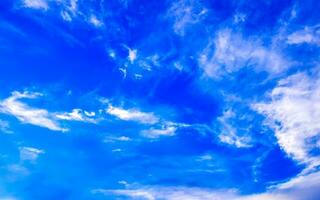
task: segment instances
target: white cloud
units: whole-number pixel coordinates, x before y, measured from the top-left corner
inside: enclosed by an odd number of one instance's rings
[[[70,3],[68,9],[69,7],[69,9],[72,13],[76,13],[78,9],[78,0],[70,0]]]
[[[61,16],[64,20],[69,22],[73,20],[72,19],[69,13],[65,11],[62,11],[61,14]]]
[[[0,112],[8,114],[14,116],[19,120],[24,123],[32,124],[38,126],[47,128],[51,130],[58,131],[65,131],[67,130],[59,126],[59,124],[55,121],[54,116],[44,109],[41,109],[32,107],[21,101],[21,99],[32,99],[36,98],[42,94],[38,93],[24,92],[22,93],[15,91],[14,93],[13,91],[11,96],[1,101],[0,102]]]
[[[244,13],[237,13],[233,16],[234,20],[234,23],[238,24],[237,23],[245,22],[247,17]]]
[[[110,57],[113,59],[117,58],[116,57],[116,52],[114,50],[111,49],[109,50],[108,51],[109,58]]]
[[[125,68],[119,68],[119,70],[123,75],[124,80],[127,76],[127,69]]]
[[[9,123],[6,121],[4,121],[0,119],[0,131],[4,133],[12,133],[12,132],[9,127]]]
[[[200,65],[208,76],[214,78],[219,78],[222,76],[236,72],[242,68],[247,67],[252,67],[256,71],[265,71],[271,74],[275,74],[279,73],[283,71],[289,67],[289,63],[285,60],[277,50],[271,47],[268,48],[263,46],[261,41],[254,39],[247,39],[243,38],[240,34],[234,33],[230,30],[220,30],[217,34],[213,41],[210,42],[208,46],[204,49],[200,55],[199,60]]]
[[[295,44],[310,43],[320,45],[320,31],[319,27],[306,27],[302,30],[299,30],[289,35],[287,39],[287,43],[290,44]]]
[[[178,129],[174,126],[168,126],[158,129],[153,128],[148,130],[144,130],[142,131],[142,135],[149,138],[157,138],[161,136],[171,136],[175,135],[175,131]]]
[[[208,161],[213,159],[212,155],[208,154],[207,154],[200,156],[198,160],[199,161]]]
[[[163,120],[155,127],[149,128],[151,129],[141,131],[141,135],[148,138],[154,138],[152,139],[158,138],[164,136],[174,136],[178,128],[185,127],[191,127],[192,125],[181,123],[177,123]],[[197,128],[197,125],[196,125],[192,128]]]
[[[137,109],[125,109],[118,107],[113,107],[110,104],[106,110],[107,113],[116,117],[122,120],[129,121],[135,121],[144,124],[154,124],[158,122],[159,120],[159,118],[152,113],[150,113],[142,112]]]
[[[97,120],[94,118],[93,117],[95,116],[95,112],[92,112],[84,111],[81,109],[73,109],[72,112],[66,112],[58,114],[56,114],[56,116],[57,118],[62,120],[77,121],[93,123],[97,123]]]
[[[118,148],[117,149],[113,149],[112,152],[122,152],[122,149]]]
[[[78,0],[71,0],[67,1],[61,0],[56,0],[58,4],[62,4],[63,9],[61,10],[60,14],[62,18],[66,21],[71,22],[73,19],[74,18],[78,16],[78,15],[82,15],[82,13],[78,11]]]
[[[24,7],[36,9],[40,9],[47,10],[49,8],[47,0],[23,0],[22,3]]]
[[[232,122],[234,118],[240,118],[230,109],[225,111],[221,117],[218,117],[219,129],[220,132],[218,138],[219,136],[220,141],[227,144],[235,146],[238,148],[245,148],[253,146],[250,144],[251,140],[252,139],[248,136],[239,136],[238,133],[237,129],[239,129],[239,127],[237,128],[233,127]]]
[[[111,142],[120,141],[124,142],[132,140],[128,137],[126,136],[115,137],[111,136],[110,137],[106,137],[104,141],[104,142],[108,143]]]
[[[30,174],[29,170],[25,167],[21,165],[17,164],[13,164],[6,166],[7,170],[12,174],[12,177],[9,177],[14,180],[15,179],[19,177],[21,177],[26,176]]]
[[[180,1],[174,1],[172,5],[168,11],[168,17],[173,19],[173,28],[176,34],[183,36],[185,34],[185,30],[190,26],[199,23],[205,16],[207,12],[207,9],[202,6],[199,2],[200,1],[187,0],[189,1],[182,0],[178,0]]]
[[[311,187],[315,185],[320,184],[320,171],[312,173],[305,175],[300,175],[289,180],[289,181],[279,184],[273,187],[275,188],[284,190],[296,187],[302,187],[306,188]]]
[[[39,155],[44,153],[44,151],[36,148],[30,147],[21,147],[20,149],[19,147],[20,153],[20,160],[25,161],[29,161],[33,162],[36,161],[39,156]]]
[[[253,105],[254,109],[266,116],[266,121],[269,126],[275,130],[275,135],[281,148],[288,154],[298,161],[308,164],[310,169],[320,164],[320,157],[310,155],[310,151],[320,148],[319,142],[320,130],[320,82],[319,75],[309,76],[304,73],[298,73],[280,81],[277,86],[272,91],[269,95],[270,99],[269,101],[261,103],[257,103]]]
[[[124,196],[133,199],[139,199],[154,200],[158,199],[169,200],[223,200],[227,199],[230,200],[311,200],[318,199],[320,196],[319,186],[320,188],[320,172],[307,175],[306,176],[298,177],[298,182],[295,178],[281,185],[276,185],[274,188],[270,189],[263,193],[247,195],[241,195],[234,189],[227,189],[223,190],[199,188],[181,187],[172,187],[150,186],[141,186],[139,187],[135,186],[133,187],[129,184],[125,184],[126,188],[124,189],[112,190],[98,189],[91,191],[95,194],[103,194],[107,197],[116,196]],[[284,184],[287,187],[283,187]]]
[[[97,27],[101,27],[103,24],[104,23],[95,16],[96,15],[91,15],[89,19],[89,22],[93,25]]]
[[[135,60],[136,60],[137,56],[137,50],[136,49],[132,49],[128,48],[128,59],[131,63],[132,65]]]

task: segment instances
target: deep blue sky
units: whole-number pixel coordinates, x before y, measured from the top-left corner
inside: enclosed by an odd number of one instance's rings
[[[320,103],[320,3],[316,0],[260,0],[212,0],[208,1],[184,0],[169,1],[143,0],[1,0],[0,8],[0,200],[65,200],[136,199],[159,200],[315,200],[320,199]]]

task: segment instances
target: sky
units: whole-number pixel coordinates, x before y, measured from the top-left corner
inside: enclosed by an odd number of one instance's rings
[[[320,3],[316,0],[134,0],[0,0],[0,200],[211,200],[320,200]]]

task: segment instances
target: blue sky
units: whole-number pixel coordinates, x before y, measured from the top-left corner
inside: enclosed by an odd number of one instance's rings
[[[124,199],[163,200],[320,200],[320,56],[320,3],[315,0],[270,0],[266,1],[246,0],[213,0],[209,1],[183,0],[169,1],[139,0],[1,0],[0,8],[0,200],[7,200],[72,200],[120,200]]]

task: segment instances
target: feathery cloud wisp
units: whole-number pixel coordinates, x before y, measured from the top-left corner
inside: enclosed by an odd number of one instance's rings
[[[152,113],[148,113],[140,111],[137,109],[125,109],[118,107],[113,107],[110,104],[106,110],[107,113],[116,117],[122,120],[129,121],[135,121],[144,124],[154,124],[158,122],[159,120],[159,118]]]
[[[21,122],[36,125],[38,126],[47,128],[54,131],[66,131],[66,129],[62,128],[54,118],[51,113],[44,109],[36,108],[32,107],[21,101],[23,99],[33,99],[43,94],[38,93],[26,92],[21,93],[17,91],[13,91],[11,96],[1,101],[0,102],[0,112],[14,116]]]
[[[316,156],[312,156],[309,152],[314,149],[319,147],[320,119],[320,80],[318,75],[312,78],[304,73],[298,73],[282,80],[279,82],[277,87],[273,89],[269,96],[270,96],[270,101],[254,104],[253,108],[259,112],[266,116],[266,121],[269,126],[274,129],[279,144],[283,150],[297,160],[314,166],[320,164],[320,157]]]

